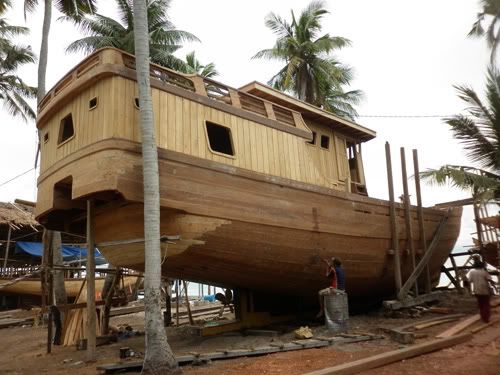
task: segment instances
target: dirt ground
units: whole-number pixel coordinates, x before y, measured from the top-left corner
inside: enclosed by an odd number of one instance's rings
[[[97,374],[96,365],[119,362],[119,347],[130,347],[136,357],[129,360],[141,360],[144,349],[144,336],[137,336],[123,339],[115,343],[99,347],[97,351],[97,362],[85,363],[85,352],[78,351],[73,347],[55,347],[50,355],[45,354],[46,342],[46,327],[10,327],[0,330],[0,374]],[[183,374],[211,374],[215,375],[238,374],[262,375],[271,374],[284,374],[288,375],[301,374],[403,347],[386,336],[385,339],[350,344],[346,344],[317,349],[302,350],[252,357],[214,361],[201,366],[183,366]],[[453,347],[365,372],[369,374],[472,374],[500,374],[500,322],[475,334],[470,341]],[[293,329],[308,322],[301,322],[296,325],[271,327],[282,332],[276,337],[246,335],[235,333],[206,338],[196,337],[188,327],[172,327],[167,330],[170,344],[175,354],[180,355],[192,352],[205,353],[225,349],[247,349],[272,343],[286,343],[294,340]],[[351,334],[362,333],[381,334],[381,327],[392,328],[436,316],[430,313],[420,313],[418,317],[412,318],[405,314],[394,314],[390,317],[380,309],[361,315],[351,316],[349,323]],[[476,313],[475,299],[452,295],[438,305],[451,307],[453,312]],[[110,323],[116,325],[126,323],[139,330],[143,330],[143,312],[119,317],[113,318]],[[417,340],[418,343],[427,341],[457,322],[453,322],[422,330],[426,337]],[[325,328],[317,323],[309,322],[314,334],[318,336],[331,336]],[[500,308],[497,308],[493,319],[500,317]]]

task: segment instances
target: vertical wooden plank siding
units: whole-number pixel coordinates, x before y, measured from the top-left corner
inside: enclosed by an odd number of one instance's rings
[[[341,190],[349,174],[345,138],[340,134],[323,125],[308,121],[307,126],[317,134],[316,145],[309,145],[305,139],[237,116],[154,88],[152,94],[154,110],[157,142],[159,147],[254,171]],[[49,131],[49,139],[46,144],[42,143],[42,155],[41,168],[42,172],[59,160],[78,150],[99,140],[114,137],[140,142],[140,133],[137,125],[138,117],[138,108],[134,105],[137,92],[136,82],[116,76],[103,79],[83,90],[79,95],[62,106],[43,127],[42,136]],[[206,120],[230,128],[235,156],[227,157],[210,151],[206,131]],[[60,122],[69,112],[73,115],[75,137],[61,145],[57,145]],[[329,136],[330,144],[328,151],[320,147],[321,135]],[[89,101],[96,96],[98,101],[97,107],[89,110]]]

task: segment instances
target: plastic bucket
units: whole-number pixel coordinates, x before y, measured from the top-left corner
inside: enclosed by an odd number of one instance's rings
[[[337,333],[344,332],[348,330],[348,321],[349,317],[348,306],[348,298],[346,292],[337,291],[324,296],[325,316],[325,322],[328,329],[332,331]]]

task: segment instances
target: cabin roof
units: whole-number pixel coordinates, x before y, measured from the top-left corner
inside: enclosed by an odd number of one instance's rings
[[[31,227],[35,232],[40,225],[35,219],[33,213],[34,207],[34,203],[18,200],[15,202],[0,202],[0,226],[9,226],[15,230],[20,229],[26,227]]]
[[[352,121],[342,118],[322,109],[281,92],[271,87],[256,81],[253,81],[241,87],[240,90],[297,111],[301,113],[304,119],[308,119],[331,127],[336,130],[341,132],[363,142],[370,140],[376,137],[376,132]]]

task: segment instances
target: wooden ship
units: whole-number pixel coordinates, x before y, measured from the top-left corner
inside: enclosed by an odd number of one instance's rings
[[[360,146],[375,137],[375,132],[256,82],[237,89],[197,75],[186,75],[152,64],[150,70],[160,174],[161,235],[180,236],[178,241],[162,242],[163,260],[162,271],[165,276],[273,294],[316,297],[317,291],[326,286],[323,258],[339,256],[345,266],[347,291],[352,299],[380,298],[395,294],[395,286],[389,202],[368,197]],[[41,162],[36,210],[37,219],[47,227],[77,233],[85,233],[86,200],[93,199],[96,205],[95,236],[98,247],[113,265],[144,270],[143,227],[143,195],[138,93],[134,56],[107,47],[90,55],[60,80],[40,103],[37,122],[41,143]],[[437,282],[441,267],[454,245],[460,230],[461,208],[446,210],[424,208],[425,241],[428,245],[446,214],[448,220],[429,265],[432,281]],[[400,249],[408,249],[403,205],[396,204]],[[411,257],[401,250],[401,267],[404,279],[412,272]],[[411,218],[414,241],[420,243],[416,207],[411,207]]]

